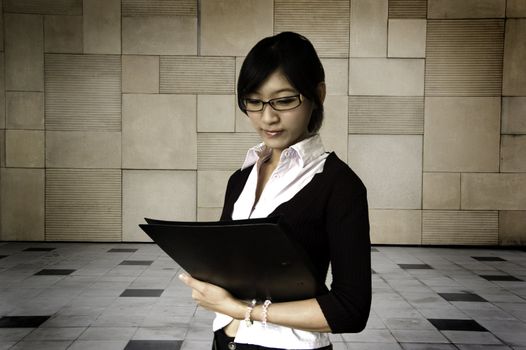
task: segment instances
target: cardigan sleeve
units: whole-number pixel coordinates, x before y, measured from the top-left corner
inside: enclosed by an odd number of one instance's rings
[[[352,181],[338,186],[333,186],[333,190],[329,197],[326,212],[326,231],[328,235],[332,275],[332,284],[329,292],[316,298],[333,333],[346,333],[359,332],[365,328],[369,316],[371,301],[371,268],[368,205],[365,187],[353,172]]]

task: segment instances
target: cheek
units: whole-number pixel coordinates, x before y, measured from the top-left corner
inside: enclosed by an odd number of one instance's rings
[[[308,105],[310,106],[305,106],[305,108],[302,112],[301,119],[301,123],[302,129],[303,129],[307,130],[312,116],[313,109],[312,105]]]
[[[257,129],[259,126],[257,119],[257,118],[252,117],[248,116],[247,116],[249,120],[249,121],[252,126],[253,127]]]

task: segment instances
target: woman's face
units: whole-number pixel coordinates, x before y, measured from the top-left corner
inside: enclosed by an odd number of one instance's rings
[[[308,136],[308,127],[313,109],[313,103],[302,95],[301,97],[302,103],[297,107],[290,110],[282,111],[275,111],[269,104],[265,104],[263,110],[258,112],[247,112],[254,128],[258,132],[266,146],[277,151],[281,151],[302,140]],[[247,95],[246,98],[267,101],[272,99],[298,95],[300,94],[289,82],[285,76],[278,69],[268,77],[255,92]]]

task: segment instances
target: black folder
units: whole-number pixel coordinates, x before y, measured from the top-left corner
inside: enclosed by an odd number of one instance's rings
[[[270,218],[211,222],[183,222],[146,219],[147,224],[139,225],[152,239],[163,250],[185,270],[195,278],[223,287],[237,298],[248,300],[254,299],[261,300],[269,299],[276,302],[308,299],[324,293],[328,289],[316,274],[311,262],[301,246],[287,235],[288,227],[281,217]]]

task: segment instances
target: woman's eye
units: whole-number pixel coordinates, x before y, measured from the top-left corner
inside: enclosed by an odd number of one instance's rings
[[[275,101],[276,104],[281,105],[287,105],[291,104],[295,102],[295,98],[291,97],[292,98],[286,98],[280,99]]]
[[[245,104],[248,105],[257,105],[261,102],[259,100],[255,99],[245,99]]]

